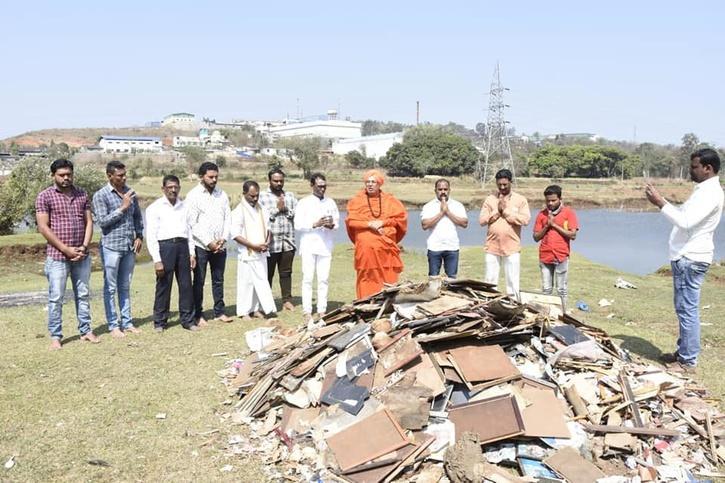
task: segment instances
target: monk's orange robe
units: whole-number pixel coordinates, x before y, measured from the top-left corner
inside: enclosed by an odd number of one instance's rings
[[[407,232],[407,211],[400,201],[390,194],[380,191],[380,197],[368,197],[364,189],[348,201],[346,224],[347,233],[355,248],[354,267],[357,273],[356,288],[357,297],[362,298],[380,291],[383,287],[383,283],[396,283],[403,266],[398,245]],[[368,221],[379,220],[383,222],[383,231],[382,235],[368,227]]]

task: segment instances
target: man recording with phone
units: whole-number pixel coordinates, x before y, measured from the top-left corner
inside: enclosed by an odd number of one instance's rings
[[[124,337],[126,332],[135,333],[141,332],[133,324],[131,313],[130,288],[135,262],[135,257],[141,250],[143,238],[143,225],[142,214],[134,191],[126,185],[126,169],[124,164],[114,159],[107,164],[106,171],[109,183],[93,195],[93,213],[95,221],[102,231],[100,246],[100,252],[104,275],[103,293],[105,313],[109,331],[113,337]],[[116,310],[116,299],[118,299],[119,311]]]

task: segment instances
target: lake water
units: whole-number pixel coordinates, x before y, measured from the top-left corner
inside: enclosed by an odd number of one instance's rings
[[[576,240],[572,242],[572,250],[595,262],[609,266],[624,272],[643,275],[653,272],[665,265],[669,265],[668,256],[668,240],[672,225],[658,212],[637,212],[596,209],[576,211],[581,228]],[[425,252],[428,233],[422,230],[420,223],[420,210],[408,210],[409,217],[408,232],[402,243],[406,249]],[[469,224],[468,228],[459,230],[459,236],[462,246],[475,246],[482,247],[486,229],[478,224],[479,210],[470,210],[468,214]],[[725,259],[725,224],[721,222],[715,234],[715,260]],[[537,211],[532,213],[532,222],[522,230],[522,238],[524,246],[535,246],[532,235],[533,225]],[[350,244],[344,226],[345,212],[341,212],[341,229],[337,230],[335,236],[335,244]],[[230,254],[234,253],[235,243],[230,243]]]
[[[576,210],[581,230],[572,244],[572,250],[595,262],[613,267],[624,272],[642,275],[651,273],[664,265],[669,265],[668,256],[668,239],[672,226],[660,212],[634,212],[595,209],[591,210]],[[402,243],[406,249],[425,251],[428,232],[423,231],[420,224],[420,210],[409,210],[408,232]],[[459,236],[462,246],[482,246],[485,238],[486,229],[478,224],[478,210],[468,211],[469,224],[468,228],[459,230]],[[715,261],[725,257],[725,225],[721,222],[715,234]],[[532,212],[532,222],[522,230],[522,241],[525,246],[537,245],[533,240],[532,233],[536,212]],[[336,234],[336,243],[350,243],[343,226]],[[341,221],[345,219],[345,213],[341,213]]]

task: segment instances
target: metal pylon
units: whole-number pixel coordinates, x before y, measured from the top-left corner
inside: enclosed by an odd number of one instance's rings
[[[500,82],[499,65],[497,62],[489,93],[489,102],[482,164],[479,158],[478,174],[482,185],[500,169],[508,169],[515,174],[509,140],[504,112],[505,108],[509,106],[504,103],[503,96],[508,89],[503,87]]]

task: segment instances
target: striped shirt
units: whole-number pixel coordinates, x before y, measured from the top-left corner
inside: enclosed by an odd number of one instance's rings
[[[37,194],[35,205],[36,213],[46,213],[49,217],[50,229],[62,243],[70,247],[79,247],[83,245],[86,225],[85,220],[86,212],[91,209],[89,198],[85,191],[72,187],[69,195],[64,194],[54,185]],[[62,252],[48,242],[46,252],[48,257],[54,260],[66,261],[67,257]]]
[[[125,212],[121,210],[122,196],[130,189],[125,185],[120,193],[109,183],[94,194],[92,203],[95,223],[99,226],[102,232],[101,245],[106,248],[117,251],[126,251],[133,250],[133,243],[136,238],[143,238],[143,226],[142,213],[136,198],[134,198],[130,206]]]
[[[231,219],[231,213],[229,199],[225,192],[216,187],[211,193],[200,183],[187,194],[185,201],[188,217],[188,223],[191,228],[192,239],[197,247],[207,250],[210,243],[219,239],[228,240],[230,231]]]
[[[259,202],[262,206],[269,214],[269,228],[272,234],[272,240],[269,247],[269,253],[279,253],[296,249],[294,227],[294,218],[297,201],[293,193],[285,191],[283,195],[285,202],[286,212],[280,212],[277,206],[278,197],[269,188],[265,191],[260,193]]]

